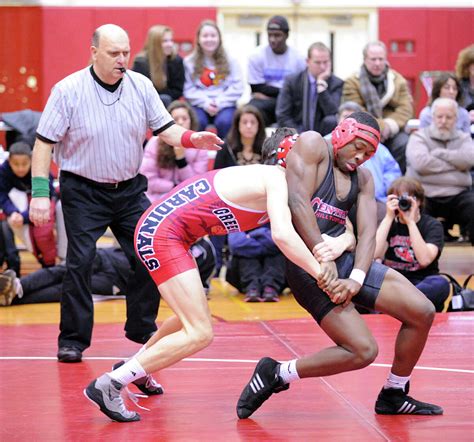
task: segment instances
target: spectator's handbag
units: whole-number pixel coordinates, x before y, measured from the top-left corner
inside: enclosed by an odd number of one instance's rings
[[[474,290],[467,288],[470,280],[473,275],[472,273],[467,277],[462,286],[458,282],[457,280],[450,275],[446,273],[439,273],[444,276],[447,277],[451,284],[452,288],[452,298],[449,306],[447,311],[469,311],[474,310]]]

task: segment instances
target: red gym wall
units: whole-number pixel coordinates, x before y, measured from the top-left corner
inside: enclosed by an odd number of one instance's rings
[[[173,28],[175,40],[179,43],[188,42],[193,43],[198,25],[204,19],[216,19],[216,8],[112,8],[62,7],[0,7],[0,112],[9,112],[28,108],[41,111],[49,95],[52,86],[59,80],[88,64],[90,41],[94,29],[105,23],[116,23],[128,31],[131,43],[131,60],[143,46],[149,27],[155,24],[165,24]],[[33,84],[36,77],[37,85]]]
[[[94,29],[104,23],[115,23],[127,29],[131,38],[132,58],[142,48],[148,28],[157,23],[166,24],[174,29],[176,42],[193,42],[196,27],[205,18],[216,19],[216,8],[100,8],[78,7],[0,7],[0,113],[28,108],[42,110],[51,88],[58,80],[88,64],[90,39]],[[393,67],[407,77],[411,83],[417,111],[426,103],[426,94],[418,79],[420,72],[427,70],[453,70],[459,50],[474,42],[474,10],[467,8],[380,8],[379,13],[379,37],[388,45],[389,59]]]
[[[392,67],[404,75],[411,84],[416,106],[416,116],[426,104],[428,98],[424,88],[419,80],[420,73],[424,71],[445,70],[454,71],[457,57],[460,50],[474,42],[474,9],[464,8],[380,8],[379,13],[379,37],[387,46],[389,52],[388,57]]]

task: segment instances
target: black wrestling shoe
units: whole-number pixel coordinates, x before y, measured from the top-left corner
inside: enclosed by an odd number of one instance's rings
[[[99,408],[101,412],[102,412],[111,419],[118,422],[131,422],[140,420],[140,415],[136,412],[127,410],[124,403],[121,393],[124,388],[124,385],[112,379],[108,374],[104,374],[90,383],[84,391],[84,395]]]
[[[258,362],[251,379],[242,392],[239,398],[236,409],[239,418],[244,419],[250,417],[273,393],[277,393],[289,389],[289,384],[284,384],[278,374],[279,363],[270,357],[265,357]]]
[[[148,396],[161,395],[165,392],[161,384],[157,383],[154,379],[151,374],[149,374],[132,382],[141,392]],[[113,365],[113,370],[117,369],[125,363],[125,361],[121,361]]]
[[[405,391],[401,389],[395,389],[391,388],[385,389],[383,388],[379,394],[375,406],[375,411],[377,414],[388,415],[411,414],[420,415],[443,415],[443,409],[439,406],[432,404],[418,401],[407,395],[408,389],[406,386]]]

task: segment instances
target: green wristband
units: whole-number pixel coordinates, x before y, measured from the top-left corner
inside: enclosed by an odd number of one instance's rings
[[[49,180],[48,178],[40,177],[32,177],[32,198],[45,197],[49,198],[50,194],[49,184]]]

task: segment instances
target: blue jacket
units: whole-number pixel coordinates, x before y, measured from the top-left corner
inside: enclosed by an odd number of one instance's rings
[[[12,213],[17,212],[21,214],[26,222],[29,222],[29,210],[21,212],[11,200],[9,197],[9,192],[14,188],[31,195],[31,170],[25,177],[20,178],[13,173],[13,172],[7,159],[3,164],[0,165],[0,207],[7,216],[10,216]],[[53,177],[50,175],[49,179],[50,191],[51,196],[56,195],[53,186]]]
[[[384,203],[386,203],[388,189],[393,181],[402,175],[398,164],[391,154],[387,147],[381,143],[379,143],[376,154],[362,165],[371,171],[374,180],[375,194],[375,199]]]
[[[266,224],[266,225],[247,232],[239,232],[228,234],[228,242],[231,254],[238,257],[251,258],[258,258],[264,256],[271,256],[280,253],[271,236],[270,224]]]

